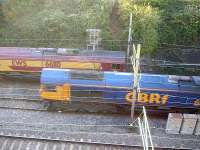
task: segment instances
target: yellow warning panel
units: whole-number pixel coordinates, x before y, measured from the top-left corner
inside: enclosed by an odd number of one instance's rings
[[[70,94],[71,96],[70,91],[71,93],[70,89],[70,85],[66,84],[62,85],[64,86],[56,86],[56,87],[55,91],[46,91],[43,85],[41,85],[40,92],[40,97],[45,100],[60,101],[70,101]]]

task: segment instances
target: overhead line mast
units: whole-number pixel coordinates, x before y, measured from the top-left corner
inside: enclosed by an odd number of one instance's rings
[[[141,44],[137,44],[137,48],[136,49],[135,44],[133,44],[133,55],[131,57],[131,61],[133,69],[133,81],[134,79],[133,88],[132,104],[131,109],[131,120],[133,124],[134,120],[134,115],[135,107],[135,103],[138,98],[139,88],[139,77],[140,79],[139,70],[140,64],[139,60],[140,58]]]
[[[129,29],[128,40],[127,53],[127,59],[130,53],[131,44],[132,38],[132,13],[130,14],[129,25]]]
[[[133,89],[132,103],[131,110],[131,120],[133,124],[134,121],[134,117],[135,103],[138,98],[138,85],[139,75],[138,77],[139,68],[140,64],[139,63],[140,56],[141,44],[139,44],[138,43],[137,48],[136,50],[135,44],[131,45],[132,42],[132,13],[130,14],[129,23],[129,29],[128,38],[127,55],[127,62],[128,64],[128,60],[130,53],[131,46],[132,46],[132,56],[130,57],[131,59],[133,73],[133,80],[134,78]]]

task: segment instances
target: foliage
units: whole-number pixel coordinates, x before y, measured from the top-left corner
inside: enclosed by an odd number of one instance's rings
[[[155,68],[154,67],[154,71],[156,71],[161,74],[165,74],[178,75],[193,76],[199,76],[200,74],[200,73],[199,69],[194,68],[196,67],[190,68],[186,68],[182,67],[178,68],[174,67],[167,67],[165,68],[159,67]]]
[[[159,32],[160,38],[160,43],[166,43],[182,45],[196,45],[198,42],[198,37],[200,33],[199,31],[200,27],[200,22],[199,17],[200,19],[200,12],[199,8],[200,4],[200,1],[194,0],[186,0],[188,1],[182,0],[151,0],[151,5],[160,9],[161,21]]]
[[[3,11],[7,25],[5,26],[3,38],[16,39],[45,39],[46,45],[43,46],[49,46],[50,40],[48,39],[74,39],[81,40],[77,42],[76,41],[77,47],[84,43],[79,42],[85,40],[86,36],[86,29],[91,28],[101,28],[103,33],[108,31],[105,30],[107,25],[111,5],[105,0],[45,0],[41,1],[35,0],[9,0],[3,4]],[[54,46],[73,46],[71,42],[62,41],[62,43],[54,41]],[[35,43],[39,44],[40,40]]]
[[[143,43],[143,53],[147,52],[151,53],[154,49],[155,50],[158,44],[158,26],[160,22],[160,20],[159,11],[155,8],[153,8],[150,4],[146,3],[143,3],[135,1],[123,0],[119,0],[119,7],[121,14],[121,18],[125,24],[124,25],[124,26],[128,26],[130,13],[134,14],[133,15],[133,27],[132,25],[133,31],[133,40],[140,41],[138,42]]]
[[[128,21],[130,13],[134,14],[133,15],[133,36],[134,40],[138,41],[143,42],[143,51],[152,53],[152,51],[155,51],[157,47],[161,46],[163,42],[164,43],[183,45],[197,45],[198,43],[200,32],[200,1],[198,0],[142,0],[144,1],[138,0],[119,0],[119,6],[121,14],[121,18],[124,22],[124,26],[128,26],[129,21]]]
[[[109,49],[111,47],[115,49],[119,49],[119,43],[112,42],[111,40],[118,38],[124,41],[127,40],[129,20],[130,13],[133,13],[133,40],[134,40],[143,44],[142,51],[144,53],[152,53],[165,43],[185,45],[196,45],[199,43],[200,27],[200,0],[116,0],[117,4],[117,13],[112,11],[115,6],[111,3],[114,1],[104,0],[25,0],[1,0],[0,7],[0,39],[29,39],[22,43],[22,40],[16,44],[29,46],[68,47],[86,47],[86,29],[91,28],[98,28],[102,30],[102,37],[104,41],[104,48]],[[118,23],[121,27],[114,30],[111,29],[110,21],[113,24]],[[111,19],[112,15],[118,15],[114,17],[115,21],[119,14],[119,21],[112,22]],[[117,30],[121,30],[114,37],[113,34]],[[56,39],[70,39],[72,40],[58,40]],[[76,42],[72,39],[77,39]],[[38,39],[44,39],[42,40],[36,40]]]

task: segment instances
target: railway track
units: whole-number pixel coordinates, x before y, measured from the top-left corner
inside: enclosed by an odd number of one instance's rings
[[[73,128],[73,127],[68,128],[68,130],[58,131],[54,125],[54,131],[51,129],[46,130],[36,129],[33,126],[35,126],[30,124],[29,129],[26,128],[21,130],[18,124],[18,129],[10,128],[1,128],[0,132],[0,136],[15,137],[31,139],[47,140],[51,141],[68,142],[83,143],[99,145],[111,145],[114,147],[118,147],[137,148],[135,147],[141,148],[141,138],[139,134],[131,133],[111,133],[111,130],[105,132],[105,129],[104,130],[104,132],[96,131],[95,132],[87,129],[82,128],[82,130]],[[159,149],[162,147],[162,149],[194,149],[194,147],[198,148],[198,146],[183,148],[186,147],[182,142],[185,142],[189,144],[189,140],[190,140],[190,144],[199,142],[199,140],[197,139],[192,141],[192,139],[187,139],[183,140],[175,138],[176,142],[175,146],[170,147],[170,146],[166,147],[168,144],[169,140],[167,137],[162,137],[160,134],[160,137],[159,137],[155,135],[153,137],[154,141],[159,139],[159,138],[163,139],[158,142],[153,142],[155,143],[155,147]],[[104,126],[104,129],[108,127]],[[30,126],[32,126],[31,129],[30,130]],[[159,143],[160,145],[156,145]],[[165,145],[165,147],[162,146],[163,145]]]
[[[7,135],[1,132],[0,135],[0,141],[1,147],[0,145],[1,150],[8,150],[6,149],[12,150],[16,149],[17,150],[25,149],[32,150],[78,150],[105,150],[109,149],[116,150],[122,150],[120,149],[127,150],[141,150],[143,146],[139,145],[128,145],[125,143],[119,144],[115,143],[103,142],[97,142],[92,139],[82,139],[84,138],[77,139],[73,139],[73,138],[66,140],[68,139],[62,140],[58,138],[60,137],[55,138],[49,137],[39,137],[23,134],[25,135],[13,135],[9,134]],[[161,147],[155,147],[156,150],[186,150],[186,148],[181,148]],[[191,150],[189,149],[187,148],[187,150]]]
[[[141,149],[141,138],[137,128],[131,129],[128,128],[128,117],[124,116],[106,115],[101,115],[77,113],[57,113],[53,112],[24,110],[16,109],[0,109],[1,114],[0,115],[0,136],[13,137],[25,138],[29,140],[46,140],[54,142],[55,141],[59,143],[66,142],[70,143],[70,142],[81,145],[85,146],[91,145],[91,149],[96,146],[100,149],[104,149],[101,147],[106,147],[106,149],[112,145],[113,149],[132,149],[137,148]],[[183,137],[176,135],[168,135],[166,136],[164,128],[160,123],[163,122],[156,119],[149,118],[151,119],[150,124],[153,141],[155,147],[159,149],[194,149],[200,147],[199,137],[191,137],[189,136]],[[162,124],[165,125],[164,121]]]
[[[78,100],[74,100],[74,102],[66,103],[57,103],[57,102],[50,104],[40,100],[38,95],[31,95],[31,93],[23,90],[19,91],[15,91],[16,93],[9,96],[9,94],[5,95],[5,96],[1,94],[0,101],[0,112],[4,110],[2,116],[0,113],[0,142],[3,141],[2,144],[6,146],[1,149],[7,149],[5,147],[14,145],[12,149],[18,149],[21,141],[24,149],[37,149],[36,145],[40,145],[38,149],[64,149],[88,149],[141,149],[141,138],[138,132],[133,132],[127,129],[128,121],[122,119],[126,116],[121,116],[120,119],[106,119],[100,115],[101,117],[93,118],[95,117],[84,117],[84,113],[87,112],[100,113],[98,112],[109,113],[122,113],[118,110],[125,108],[120,108],[113,105],[108,106],[108,104],[101,103],[101,106],[95,103],[82,102]],[[151,130],[155,146],[158,150],[165,149],[197,149],[200,147],[199,142],[199,137],[186,137],[182,138],[179,136],[170,135],[166,136],[164,128],[165,128],[165,124],[161,123],[157,117],[155,121],[150,122]],[[55,113],[55,111],[77,112],[84,112],[80,114],[80,118],[73,114],[68,115],[65,113]],[[27,113],[29,113],[28,115],[30,120],[26,119],[20,123],[19,120],[23,120],[22,116]],[[69,120],[64,123],[58,123],[61,120]],[[58,119],[60,114],[65,116],[65,117]],[[18,117],[12,116],[13,113],[20,116]],[[40,120],[44,120],[41,124],[37,124]],[[7,120],[4,118],[7,114]],[[18,144],[17,143],[13,142],[18,140]],[[48,121],[52,119],[52,123]],[[137,131],[137,128],[132,129]],[[5,139],[8,142],[4,143]],[[112,126],[105,126],[109,124]],[[0,92],[4,94],[4,91]],[[98,126],[99,122],[101,126]],[[62,146],[63,143],[66,146]],[[39,118],[36,117],[38,114]],[[9,112],[14,112],[9,114]]]
[[[0,83],[1,88],[0,89],[0,108],[8,108],[35,110],[52,111],[73,112],[81,112],[102,113],[111,113],[130,114],[130,105],[124,104],[120,104],[106,102],[99,99],[91,98],[91,99],[83,97],[72,97],[71,101],[69,102],[54,102],[44,101],[40,99],[39,92],[39,83],[36,83],[32,81],[26,82],[22,81],[22,85],[17,81],[8,81],[7,80]],[[176,112],[184,112],[195,113],[199,111],[200,111],[200,110],[180,110],[174,109],[170,110],[161,108],[159,113],[163,115],[173,111]],[[160,109],[158,108],[150,108],[149,110],[154,113],[154,110],[158,111]],[[7,86],[7,82],[10,84],[8,88],[2,88],[6,86]]]
[[[40,100],[39,98],[35,99],[31,98],[20,98],[4,97],[0,97],[0,108],[13,109],[35,110],[38,111],[50,111],[69,112],[76,112],[103,113],[107,113],[126,114],[130,112],[130,108],[128,105],[124,105],[120,106],[116,104],[112,103],[94,102],[95,101],[86,102],[79,100],[73,100],[70,102],[51,102]]]
[[[70,111],[79,112],[83,112],[102,113],[100,112],[107,113],[129,113],[130,109],[131,108],[127,105],[120,106],[114,103],[108,103],[100,101],[94,100],[95,99],[88,100],[88,97],[86,101],[82,99],[78,98],[74,98],[69,102],[54,102],[44,101],[40,99],[39,93],[39,89],[36,88],[32,89],[28,89],[30,88],[29,84],[27,84],[23,83],[26,88],[0,88],[0,108],[21,109],[35,110],[52,111],[57,111],[72,112]],[[4,87],[6,83],[3,83]],[[17,85],[18,87],[18,82]]]
[[[46,139],[42,138],[40,139],[32,137],[9,136],[1,135],[0,135],[0,138],[1,150],[8,150],[6,149],[13,150],[19,150],[23,149],[30,150],[106,150],[110,149],[115,150],[140,150],[143,148],[140,146],[132,146],[122,145],[112,144],[106,143],[108,144],[102,143],[94,143],[90,141],[92,140],[85,141],[82,139],[80,139],[80,141],[73,140],[69,141],[62,141],[55,139]],[[173,150],[170,148],[154,148],[157,150]],[[173,149],[176,150],[181,150],[179,149]]]
[[[14,136],[0,135],[1,150],[8,150],[6,149],[15,150],[13,149],[19,150],[23,149],[32,150],[83,150],[87,149],[88,150],[99,149],[103,150],[110,149],[121,150],[119,149],[132,150],[138,150],[142,148],[139,146],[132,146],[120,145],[112,144],[106,143],[108,144],[102,143],[94,143],[90,141],[92,140],[85,141],[82,139],[79,140],[81,141],[78,141],[74,139],[66,141],[62,141],[57,139],[39,138],[29,137],[18,136]]]
[[[72,99],[71,101],[67,102],[53,101],[53,102],[41,100],[39,96],[27,97],[7,97],[9,96],[4,97],[3,98],[1,94],[0,99],[0,108],[13,109],[36,110],[34,111],[46,111],[67,112],[74,112],[93,113],[114,114],[130,114],[130,109],[131,109],[130,105],[124,104],[111,103],[99,101],[89,100],[85,101],[80,99]],[[172,109],[172,110],[147,107],[149,114],[167,117],[168,112],[174,112],[187,113],[185,112],[192,113],[198,113],[200,110],[196,110]],[[137,112],[141,112],[141,110],[142,106],[136,106],[138,107],[134,110]]]

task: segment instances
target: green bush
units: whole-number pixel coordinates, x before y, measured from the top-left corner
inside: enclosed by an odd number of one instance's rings
[[[129,17],[131,12],[133,15],[133,23],[132,27],[133,31],[133,40],[138,41],[138,42],[143,44],[143,53],[150,53],[154,51],[157,48],[158,44],[158,26],[160,22],[160,18],[158,9],[154,8],[149,4],[147,3],[143,3],[136,1],[123,0],[119,0],[119,8],[121,13],[121,19],[124,23],[124,27],[128,26],[129,22]],[[126,31],[125,35],[127,36],[128,33]]]
[[[153,52],[164,43],[182,45],[197,45],[200,33],[200,0],[186,0],[188,1],[180,0],[132,0],[133,1],[127,0],[119,0],[119,6],[121,17],[122,22],[124,23],[124,27],[127,27],[129,23],[129,16],[131,12],[133,15],[133,39],[143,44],[143,53],[151,53]],[[127,32],[125,34],[127,37]]]
[[[102,29],[102,33],[107,32],[106,27],[108,24],[109,16],[111,8],[110,9],[111,5],[108,1],[104,0],[48,0],[39,1],[37,0],[9,0],[2,4],[3,12],[5,16],[6,26],[4,26],[4,32],[1,38],[16,39],[34,39],[44,39],[43,42],[46,42],[46,44],[41,42],[41,40],[33,40],[31,46],[34,46],[34,42],[36,47],[44,44],[43,46],[49,46],[49,43],[55,46],[64,46],[69,47],[74,46],[73,41],[53,41],[54,43],[52,44],[52,41],[49,39],[77,39],[76,47],[79,47],[86,46],[83,41],[86,41],[86,29],[91,28],[98,28]]]
[[[86,29],[91,28],[98,28],[102,30],[102,37],[105,50],[106,49],[118,49],[121,47],[119,43],[111,41],[112,39],[127,41],[128,34],[129,16],[131,12],[133,15],[133,40],[142,43],[142,53],[154,53],[164,43],[186,45],[197,45],[200,33],[200,0],[116,0],[115,6],[110,0],[40,0],[2,0],[0,4],[0,39],[20,39],[20,41],[15,42],[14,46],[26,46],[65,47],[86,47]],[[112,29],[112,25],[116,23],[117,28],[114,30]],[[115,21],[112,20],[112,15],[118,15],[113,18]],[[72,39],[70,40],[56,40],[58,39]],[[113,31],[118,33],[113,36]],[[127,49],[126,48],[123,44],[123,49]],[[116,12],[112,13],[114,9]],[[23,41],[22,39],[28,39]]]

